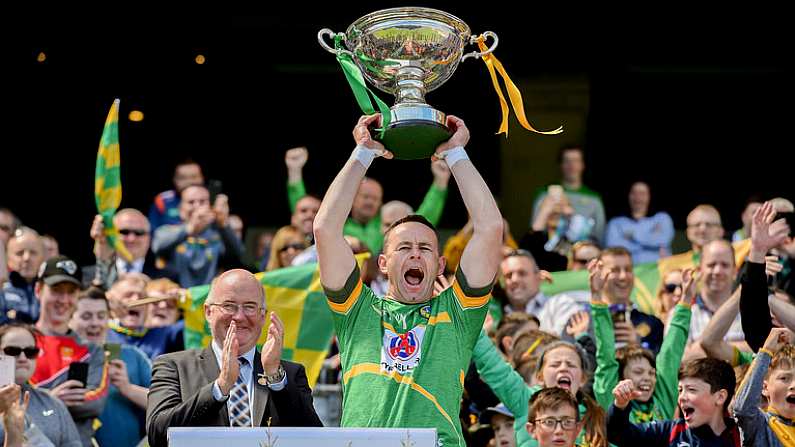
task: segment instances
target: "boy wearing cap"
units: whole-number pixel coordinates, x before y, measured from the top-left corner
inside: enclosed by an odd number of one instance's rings
[[[513,415],[504,404],[501,403],[494,407],[488,407],[482,414],[481,421],[490,425],[494,433],[494,438],[495,442],[498,447],[516,447],[516,440],[514,428],[514,423],[515,419]]]
[[[81,271],[74,261],[64,256],[58,256],[48,260],[41,265],[34,291],[40,302],[40,318],[35,327],[42,333],[37,338],[37,344],[42,350],[34,373],[29,382],[39,387],[49,389],[52,395],[60,399],[67,407],[76,425],[84,446],[90,447],[94,430],[93,422],[101,413],[104,407],[108,389],[108,376],[105,372],[106,364],[103,350],[100,346],[84,343],[68,326],[75,308],[81,282]],[[76,380],[68,380],[69,366],[75,362],[89,363],[86,384]]]

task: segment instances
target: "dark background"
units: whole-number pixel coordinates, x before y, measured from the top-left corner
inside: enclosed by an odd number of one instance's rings
[[[140,10],[47,14],[43,11],[4,15],[2,34],[2,167],[0,177],[0,205],[13,209],[26,224],[58,238],[62,251],[86,263],[90,255],[89,227],[94,213],[93,175],[97,146],[108,108],[115,97],[121,98],[120,133],[124,206],[147,210],[155,193],[170,188],[174,162],[189,155],[204,165],[206,177],[221,179],[233,210],[250,226],[280,226],[290,219],[285,197],[284,149],[305,144],[311,151],[305,175],[309,191],[321,195],[353,147],[350,131],[360,113],[335,58],[318,47],[315,33],[323,27],[341,31],[362,14],[398,5],[386,2],[366,5],[339,3],[317,6],[295,3],[230,14],[199,9],[182,11]],[[521,4],[430,2],[422,5],[441,8],[464,19],[476,33],[492,29],[501,36],[497,54],[515,81],[527,77],[584,76],[591,92],[585,146],[587,153],[586,183],[603,194],[609,217],[624,210],[628,185],[639,177],[651,182],[655,207],[669,211],[680,229],[686,214],[696,203],[714,203],[721,211],[727,231],[736,229],[745,198],[752,193],[793,197],[792,105],[795,98],[791,67],[790,28],[782,11],[729,9],[693,11],[692,6],[667,4],[660,10],[623,9],[590,11]],[[427,97],[434,107],[465,118],[473,135],[468,151],[498,197],[530,191],[500,191],[499,107],[485,67],[479,60],[463,63],[448,83]],[[385,201],[399,198],[418,205],[432,177],[425,162],[375,162],[370,174],[385,184]],[[466,214],[456,192],[452,192],[441,226],[454,229],[464,224]],[[132,108],[145,112],[144,122],[134,123],[125,119]],[[207,57],[204,66],[193,62],[198,53]],[[47,56],[42,64],[35,59],[42,50]]]

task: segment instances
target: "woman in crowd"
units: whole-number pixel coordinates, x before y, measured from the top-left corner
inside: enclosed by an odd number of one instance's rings
[[[29,399],[26,412],[25,435],[29,443],[42,436],[46,437],[55,447],[81,447],[82,444],[75,425],[65,405],[59,400],[43,389],[36,388],[28,383],[36,368],[36,360],[41,351],[36,345],[34,330],[28,326],[15,323],[0,326],[0,344],[3,354],[15,358],[15,384],[20,387],[22,395],[29,395],[24,399]],[[5,437],[4,433],[0,433],[0,440]]]

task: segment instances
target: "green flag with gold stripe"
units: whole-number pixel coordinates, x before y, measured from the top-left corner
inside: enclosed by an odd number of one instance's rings
[[[310,386],[314,386],[334,335],[333,320],[320,282],[318,264],[313,263],[255,274],[265,289],[267,310],[276,312],[285,325],[283,353],[282,358],[303,364],[306,369]],[[185,300],[180,304],[184,311],[185,321],[184,339],[186,350],[207,347],[211,340],[211,333],[204,315],[204,303],[209,293],[210,285],[203,285],[188,289]],[[258,347],[265,342],[268,329],[268,318],[258,341]],[[356,256],[360,266],[370,254]]]
[[[119,99],[115,99],[113,103],[107,117],[100,142],[97,156],[95,176],[95,199],[98,212],[103,217],[104,230],[108,242],[120,256],[127,260],[132,262],[132,257],[122,242],[119,234],[113,223],[113,217],[120,204],[122,195],[120,173],[120,153],[118,133],[118,125]]]

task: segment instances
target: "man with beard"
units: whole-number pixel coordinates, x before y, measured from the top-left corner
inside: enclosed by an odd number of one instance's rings
[[[392,224],[384,236],[384,251],[378,258],[378,269],[390,279],[387,293],[383,300],[362,283],[355,259],[343,236],[346,219],[369,166],[376,156],[392,157],[381,144],[372,139],[368,126],[380,118],[378,114],[360,119],[353,133],[357,145],[350,158],[330,186],[315,220],[314,231],[319,255],[320,275],[335,322],[343,368],[343,427],[435,427],[442,445],[464,446],[458,415],[465,372],[468,367],[474,343],[480,333],[501,255],[503,221],[489,188],[468,158],[463,146],[469,141],[469,132],[462,119],[448,115],[446,124],[455,134],[436,149],[435,157],[445,160],[457,182],[474,227],[473,235],[464,252],[452,286],[434,297],[433,288],[436,277],[444,272],[445,260],[440,255],[438,238],[432,225],[423,216],[411,215]]]

